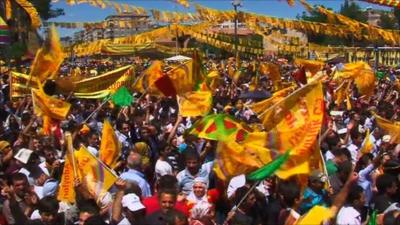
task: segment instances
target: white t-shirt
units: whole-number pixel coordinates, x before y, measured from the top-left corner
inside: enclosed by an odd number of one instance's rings
[[[347,146],[347,148],[349,151],[351,155],[353,165],[354,164],[357,162],[358,151],[358,147],[356,145],[352,144],[351,144]]]
[[[34,190],[40,200],[41,199],[43,198],[43,186],[40,186],[34,185]]]
[[[227,197],[229,198],[234,194],[237,189],[244,186],[246,182],[246,179],[244,174],[233,177],[230,181],[227,190]]]
[[[361,220],[361,216],[360,213],[351,206],[345,206],[341,208],[337,216],[336,223],[338,225],[360,225],[362,224]]]
[[[117,225],[131,225],[131,223],[127,220],[129,219],[125,218],[121,220]]]
[[[98,156],[98,150],[95,148],[91,146],[88,146],[87,150],[93,155],[96,156]]]
[[[171,165],[168,162],[158,159],[155,165],[155,171],[157,179],[161,177],[161,176],[168,175],[173,175],[173,169]]]

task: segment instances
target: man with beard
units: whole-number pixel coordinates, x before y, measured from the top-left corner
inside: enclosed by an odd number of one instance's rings
[[[25,216],[29,217],[33,211],[34,207],[38,200],[37,196],[29,185],[28,180],[25,174],[17,173],[12,176],[12,187],[8,186],[4,187],[2,191],[7,196],[7,200],[4,203],[3,210],[2,214],[6,216],[7,223],[11,225],[22,224],[18,223],[16,219],[12,213],[11,208],[19,207]]]
[[[39,164],[39,166],[47,176],[52,176],[52,175],[56,169],[60,168],[61,162],[61,161],[57,159],[56,151],[51,148],[50,146],[47,146],[43,148],[43,155],[45,159],[45,161]]]

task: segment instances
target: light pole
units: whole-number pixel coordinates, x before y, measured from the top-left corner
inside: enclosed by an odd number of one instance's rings
[[[235,52],[236,60],[238,60],[239,53],[238,52],[238,36],[237,32],[238,28],[238,7],[242,6],[241,1],[242,0],[233,0],[232,3],[232,4],[234,8],[235,13],[234,26],[234,36],[235,44],[234,42],[235,48]],[[238,63],[237,61],[236,63]]]

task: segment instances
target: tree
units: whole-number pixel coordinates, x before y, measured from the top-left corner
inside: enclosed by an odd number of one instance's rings
[[[53,9],[52,8],[51,0],[31,0],[32,4],[34,5],[40,16],[43,20],[48,20],[48,19],[57,17],[65,14],[63,9],[59,8]]]
[[[399,30],[400,28],[400,8],[396,7],[395,6],[393,12],[395,19],[396,17],[397,27]]]
[[[308,40],[310,42],[319,44],[324,45],[335,45],[342,44],[341,40],[335,37],[330,37],[325,35],[307,34]],[[317,10],[314,10],[310,12],[304,12],[300,15],[297,15],[297,19],[306,21],[315,22],[328,23],[328,21],[327,16],[321,13]],[[325,6],[321,5],[319,6],[323,7]],[[329,8],[328,8],[328,10],[333,10]]]
[[[297,15],[297,19],[303,20],[307,21],[318,22],[326,23],[327,21],[327,16],[321,13],[318,10],[314,10],[310,12],[305,12],[303,11],[301,16],[299,15]],[[323,5],[322,7],[324,7]],[[330,8],[329,10],[331,10]]]
[[[341,4],[340,14],[363,23],[366,23],[368,18],[366,14],[361,8],[355,1],[351,1],[349,4],[349,0],[345,0],[344,4],[342,6]]]
[[[380,21],[378,23],[379,26],[384,29],[396,29],[396,18],[395,18],[389,14],[391,13],[386,12],[382,12],[380,15]]]

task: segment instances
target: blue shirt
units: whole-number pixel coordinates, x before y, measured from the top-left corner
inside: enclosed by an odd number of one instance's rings
[[[120,175],[120,178],[130,182],[135,182],[140,188],[142,192],[142,196],[145,197],[150,197],[151,195],[151,191],[150,186],[146,180],[144,174],[134,169],[129,169],[129,170],[125,172]]]
[[[358,184],[360,186],[364,189],[365,197],[366,197],[365,206],[368,206],[373,196],[372,185],[372,181],[371,174],[374,169],[374,165],[370,164],[365,168],[359,171],[359,175]]]
[[[300,210],[302,214],[308,212],[312,207],[316,205],[327,206],[327,205],[324,200],[324,196],[326,196],[326,190],[322,190],[322,194],[316,193],[311,189],[312,188],[307,187],[304,192],[304,194],[303,199],[306,200],[306,201],[302,203],[300,206]],[[311,201],[307,201],[308,198]]]
[[[177,179],[179,184],[182,189],[183,192],[188,195],[192,190],[193,182],[194,184],[194,179],[197,177],[201,177],[209,179],[208,178],[210,173],[213,165],[213,162],[210,162],[203,164],[200,169],[196,175],[192,175],[187,169],[185,169],[177,174]]]

